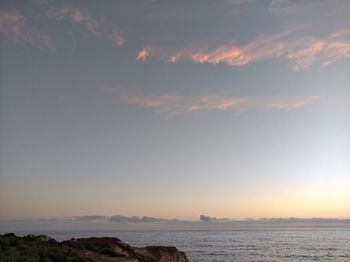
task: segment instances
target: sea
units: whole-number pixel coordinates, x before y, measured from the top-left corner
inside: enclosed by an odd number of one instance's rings
[[[323,261],[350,262],[350,228],[326,228],[296,229],[245,229],[223,230],[166,230],[131,230],[109,231],[51,231],[29,232],[19,232],[20,236],[28,233],[37,234],[45,234],[57,240],[64,240],[74,238],[96,236],[103,236],[116,237],[134,246],[160,245],[175,246],[180,250],[185,252],[191,262],[224,262],[228,261],[251,262],[270,262],[274,261],[283,262],[303,261],[301,262]]]

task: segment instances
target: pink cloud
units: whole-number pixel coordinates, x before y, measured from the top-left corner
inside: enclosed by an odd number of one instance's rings
[[[239,111],[253,108],[260,109],[282,109],[289,110],[304,107],[315,103],[322,97],[318,95],[308,95],[293,97],[277,97],[267,98],[262,97],[258,98],[250,97],[242,97],[218,95],[197,96],[165,94],[161,95],[144,95],[140,94],[126,95],[125,94],[121,96],[123,102],[130,105],[136,105],[144,108],[155,109],[171,115],[178,115],[204,111],[218,111],[239,110]]]
[[[326,42],[324,41],[312,39],[303,39],[299,43],[295,43],[296,47],[291,47],[287,52],[287,58],[290,60],[294,61],[293,69],[297,71],[301,69],[303,69],[307,68],[314,63],[317,56],[324,52],[326,46]]]
[[[269,59],[284,59],[290,63],[293,70],[298,71],[307,69],[315,64],[325,67],[339,60],[349,58],[349,49],[350,41],[345,39],[337,39],[337,38],[348,34],[348,30],[341,30],[322,38],[310,37],[295,37],[295,32],[305,27],[295,27],[285,30],[274,35],[269,35],[261,36],[252,41],[242,45],[232,40],[222,44],[215,46],[204,43],[182,47],[180,51],[172,51],[170,55],[165,52],[159,47],[148,46],[147,50],[143,49],[137,54],[137,59],[141,61],[146,61],[149,55],[149,49],[152,48],[158,51],[151,54],[157,56],[161,59],[165,58],[167,62],[173,63],[185,60],[189,60],[197,64],[224,64],[234,67],[245,67],[250,64]]]
[[[161,95],[155,96],[157,95],[149,96],[142,96],[128,95],[130,96],[125,95],[123,96],[122,97],[123,101],[128,104],[141,106],[145,108],[154,108],[167,107],[171,104],[174,104],[177,99],[177,97],[176,96],[168,95]]]
[[[290,29],[275,35],[260,37],[253,41],[244,45],[238,45],[233,41],[228,42],[230,43],[220,45],[216,47],[204,47],[204,46],[185,49],[177,59],[189,59],[196,63],[202,64],[206,63],[211,64],[221,64],[221,63],[237,67],[244,66],[256,61],[269,58],[281,56],[285,50],[285,43],[281,42],[280,40],[292,32],[297,29]]]
[[[223,111],[240,106],[241,106],[246,102],[245,99],[234,97],[226,96],[208,95],[210,96],[195,97],[190,103],[190,104],[188,108],[190,109],[191,107],[193,112],[193,108],[204,110],[223,110]]]
[[[350,41],[346,41],[322,40],[312,38],[308,38],[295,43],[295,46],[290,48],[287,52],[287,58],[294,62],[293,69],[297,71],[303,69],[309,68],[313,63],[319,62],[322,66],[326,66],[338,60],[345,58],[350,58]]]
[[[34,47],[42,49],[54,49],[55,45],[54,41],[47,35],[42,33],[34,28],[27,25],[27,19],[20,13],[16,11],[9,11],[7,12],[0,12],[0,34],[5,41],[9,43],[14,44],[20,45],[26,48],[30,47]]]
[[[168,58],[168,62],[174,63],[178,61],[178,60],[182,58],[183,55],[185,55],[186,51],[185,49],[180,51],[172,55]]]
[[[350,35],[350,29],[342,29],[344,30],[339,30],[331,34],[331,37],[335,37],[336,38],[348,35]]]
[[[214,64],[225,63],[229,65],[235,66],[244,65],[250,62],[252,58],[249,53],[245,52],[243,48],[240,48],[233,45],[229,45],[227,46],[221,46],[213,50],[209,51],[199,52],[192,55],[192,61],[196,63],[209,63]]]
[[[235,106],[239,103],[239,100],[238,99],[230,98],[229,99],[225,99],[220,101],[220,102],[217,106],[218,109],[222,110],[226,110]]]
[[[168,60],[168,62],[176,63],[174,62],[176,62],[178,58],[175,56],[170,56]]]
[[[240,46],[232,42],[212,48],[208,47],[187,48],[178,55],[173,55],[169,57],[168,62],[176,62],[182,59],[186,59],[198,64],[224,64],[235,67],[241,67],[261,60],[283,58],[289,60],[292,64],[292,68],[296,71],[308,68],[316,63],[324,67],[338,60],[350,57],[349,51],[350,41],[334,39],[334,36],[339,36],[345,34],[345,31],[337,32],[329,37],[323,38],[304,37],[294,40],[285,38],[294,30],[290,30],[271,36],[260,37],[249,43]]]
[[[163,95],[152,95],[148,96],[144,95],[123,95],[122,100],[126,103],[132,105],[136,105],[140,106],[144,108],[152,108],[167,112],[173,114],[181,114],[188,113],[196,111],[203,111],[220,110],[224,111],[238,106],[242,101],[242,99],[232,97],[210,96],[193,96],[193,97],[173,95],[169,94]]]
[[[144,48],[138,52],[136,59],[142,62],[146,62],[146,61],[150,55],[150,53]]]
[[[188,113],[190,113],[195,111],[199,111],[199,110],[203,109],[203,106],[199,105],[191,105],[193,106],[189,106],[186,111]]]

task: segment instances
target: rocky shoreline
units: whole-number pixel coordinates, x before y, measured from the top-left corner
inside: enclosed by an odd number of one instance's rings
[[[109,261],[124,262],[188,262],[188,258],[184,252],[179,251],[176,247],[162,246],[133,247],[116,238],[106,237],[100,237],[80,238],[59,242],[47,236],[43,235],[36,236],[30,235],[19,237],[12,233],[9,233],[4,235],[0,235],[0,261],[33,261],[60,262],[60,261],[89,262]]]

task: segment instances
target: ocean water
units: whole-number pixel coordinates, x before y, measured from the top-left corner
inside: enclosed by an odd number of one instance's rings
[[[97,236],[106,236],[117,237],[133,246],[162,245],[176,246],[179,250],[184,251],[192,262],[216,262],[235,261],[244,262],[248,261],[261,262],[270,262],[275,261],[284,262],[301,261],[303,262],[320,261],[350,262],[350,228],[338,229],[289,229],[227,230],[155,230],[105,231],[90,231],[86,232],[68,231],[44,232],[34,232],[37,233],[44,233],[58,240],[82,237]]]

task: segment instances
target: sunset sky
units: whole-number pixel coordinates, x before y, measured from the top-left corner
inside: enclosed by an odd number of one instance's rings
[[[291,217],[350,218],[350,0],[193,0],[189,1],[151,0],[98,1],[4,0],[0,2],[0,221],[34,218],[59,218],[88,215],[110,216],[116,214],[197,220],[200,214],[228,218]]]

